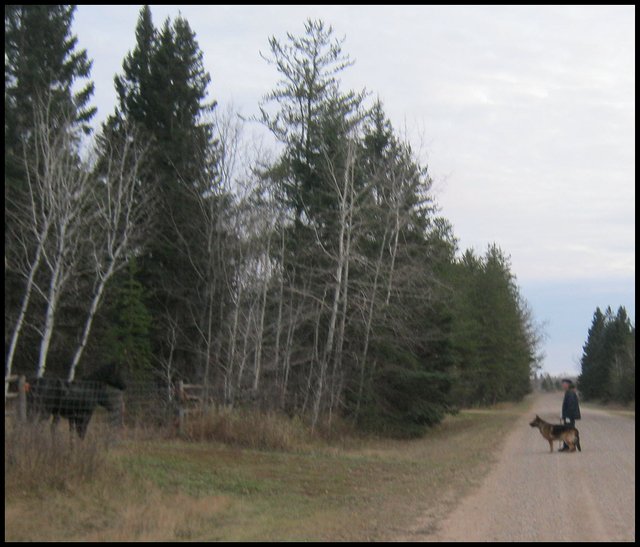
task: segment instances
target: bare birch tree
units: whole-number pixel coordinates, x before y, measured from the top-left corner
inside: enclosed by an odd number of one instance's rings
[[[321,403],[326,386],[328,365],[333,353],[340,298],[344,294],[345,299],[347,294],[346,290],[350,242],[350,226],[349,221],[352,204],[354,177],[354,167],[356,159],[356,151],[355,146],[351,139],[347,139],[347,146],[345,164],[340,166],[335,165],[334,160],[325,154],[327,169],[332,186],[339,201],[338,220],[339,224],[338,243],[338,253],[335,266],[333,294],[326,342],[321,358],[312,416],[312,429],[316,426],[320,413]]]
[[[91,253],[90,260],[92,265],[93,285],[91,301],[79,343],[74,352],[67,380],[73,382],[76,371],[89,337],[95,315],[102,301],[105,287],[114,274],[125,266],[130,255],[141,242],[148,226],[147,215],[151,200],[148,194],[140,192],[139,172],[145,155],[145,147],[141,146],[133,130],[129,130],[118,143],[106,142],[103,158],[105,165],[104,172],[93,188],[92,204],[96,211],[90,216],[93,220],[87,233]]]
[[[16,348],[23,328],[25,324],[25,316],[34,290],[39,290],[36,284],[36,275],[42,262],[44,248],[48,240],[53,220],[54,209],[45,207],[41,197],[45,193],[43,186],[46,182],[45,177],[37,175],[42,151],[36,146],[35,153],[35,160],[27,153],[27,147],[23,145],[23,164],[25,169],[28,200],[25,215],[21,217],[17,215],[13,220],[15,226],[10,234],[13,244],[11,248],[20,250],[15,256],[10,254],[10,260],[5,253],[5,265],[7,269],[12,268],[26,278],[26,283],[22,297],[19,312],[12,330],[5,365],[5,379],[11,375]],[[8,388],[9,383],[5,382],[5,396]],[[34,245],[36,250],[31,250]]]
[[[91,222],[91,202],[92,194],[89,170],[77,156],[78,129],[73,127],[71,119],[53,119],[49,100],[43,100],[35,107],[34,114],[32,153],[24,156],[30,200],[28,217],[32,223],[27,230],[34,236],[36,249],[34,258],[30,264],[25,295],[12,341],[11,360],[19,334],[24,322],[24,315],[31,295],[34,290],[42,296],[46,304],[35,376],[41,377],[45,372],[49,348],[54,331],[55,321],[63,291],[71,277],[76,273],[87,222]],[[46,269],[46,273],[36,276],[37,271],[42,264]]]

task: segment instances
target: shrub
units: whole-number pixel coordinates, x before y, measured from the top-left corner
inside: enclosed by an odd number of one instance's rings
[[[300,418],[290,418],[282,414],[271,412],[263,413],[258,410],[218,408],[212,407],[207,409],[188,415],[185,422],[185,435],[187,439],[197,441],[217,441],[236,446],[264,450],[276,450],[289,451],[297,449],[309,442],[309,436]]]

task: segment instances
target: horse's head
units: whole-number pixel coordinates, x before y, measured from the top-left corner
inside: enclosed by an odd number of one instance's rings
[[[112,387],[122,391],[126,390],[126,384],[120,368],[116,366],[113,374],[111,378],[106,383]]]
[[[103,388],[101,392],[98,395],[97,403],[111,413],[117,409],[117,405],[114,399],[114,395],[110,394],[108,390]]]
[[[126,390],[126,385],[122,374],[121,367],[112,362],[97,369],[86,378],[87,381],[100,382],[122,391]]]

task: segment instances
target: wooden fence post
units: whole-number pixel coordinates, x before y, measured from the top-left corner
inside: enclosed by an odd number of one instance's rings
[[[18,421],[22,422],[26,422],[27,411],[26,388],[26,380],[24,375],[21,375],[18,379],[18,410],[17,408]]]
[[[121,392],[120,398],[119,413],[120,414],[119,425],[122,428],[126,427],[125,426],[125,411],[126,413],[124,394]]]
[[[124,421],[125,417],[125,409],[124,392],[119,390],[111,396],[116,399],[114,406],[114,410],[110,412],[110,420],[112,425],[123,429],[125,425]]]
[[[185,408],[183,380],[179,380],[178,385],[178,390],[176,399],[178,404],[178,431],[181,436],[184,432],[184,426]]]

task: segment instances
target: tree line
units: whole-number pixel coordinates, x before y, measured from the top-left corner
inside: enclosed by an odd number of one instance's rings
[[[136,42],[114,80],[118,100],[113,112],[96,132],[93,128],[91,61],[71,31],[75,6],[5,6],[5,317],[6,375],[14,369],[41,376],[46,372],[73,378],[78,371],[109,360],[121,364],[132,378],[168,387],[179,378],[204,383],[209,398],[224,405],[251,405],[307,417],[312,427],[337,415],[354,421],[359,427],[393,433],[417,433],[460,406],[517,400],[530,390],[532,372],[538,367],[540,333],[517,284],[507,254],[493,243],[481,255],[471,249],[461,253],[452,227],[434,200],[431,175],[408,141],[392,125],[380,100],[373,101],[365,90],[344,90],[340,77],[353,63],[330,25],[308,19],[301,34],[269,38],[263,60],[273,67],[277,82],[258,105],[258,114],[247,122],[210,98],[211,77],[204,67],[204,55],[187,20],[179,16],[156,27],[149,6],[141,8],[135,32]],[[263,124],[278,144],[267,150],[245,137],[247,123]]]
[[[561,382],[562,378],[558,376],[551,376],[548,372],[541,375],[534,377],[534,383],[536,387],[543,391],[548,392],[559,391],[563,388]]]
[[[581,373],[578,379],[578,388],[585,399],[597,399],[605,401],[615,401],[627,403],[635,399],[635,327],[632,323],[624,307],[620,306],[615,314],[609,306],[604,312],[598,307],[594,313],[591,326],[584,346],[580,363],[581,367]]]

